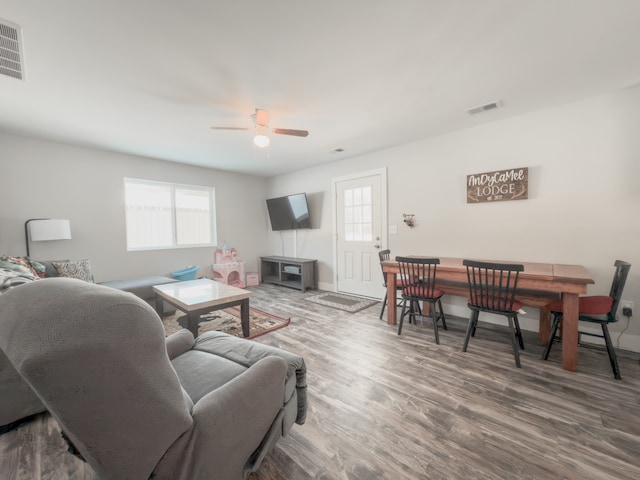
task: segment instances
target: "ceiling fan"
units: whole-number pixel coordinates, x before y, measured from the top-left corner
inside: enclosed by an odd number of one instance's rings
[[[257,132],[253,140],[255,145],[262,148],[268,146],[270,142],[269,137],[265,134],[269,129],[269,113],[267,110],[256,108],[255,113],[251,115],[252,122]],[[309,132],[305,130],[273,128],[270,133],[303,137],[308,137]],[[228,127],[214,126],[210,129],[219,130],[242,130],[247,131],[251,129],[248,127]]]

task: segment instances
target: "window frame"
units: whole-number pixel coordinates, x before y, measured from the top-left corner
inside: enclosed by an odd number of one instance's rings
[[[217,219],[216,210],[215,187],[175,183],[128,177],[124,177],[124,188],[125,240],[127,252],[161,250],[168,250],[190,248],[208,248],[217,246]],[[172,244],[168,245],[137,247],[129,247],[129,241],[128,218],[129,213],[127,203],[127,188],[128,184],[148,185],[166,187],[170,188],[171,204],[171,238]],[[211,221],[210,242],[184,245],[177,245],[178,236],[177,225],[176,189],[200,190],[208,193],[209,199],[209,213],[211,217]]]

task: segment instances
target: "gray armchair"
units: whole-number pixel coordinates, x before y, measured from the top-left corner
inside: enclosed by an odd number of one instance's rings
[[[131,294],[77,280],[64,278],[38,281],[13,289],[0,297],[0,348],[37,395],[73,445],[101,478],[154,480],[241,479],[257,469],[264,456],[281,436],[286,434],[294,422],[304,423],[306,411],[305,366],[301,357],[275,348],[216,332],[203,335],[195,341],[188,331],[181,331],[165,340],[161,321],[148,304]]]
[[[0,348],[0,435],[8,432],[29,420],[35,415],[45,411],[45,407],[37,396],[17,372],[2,350]],[[12,289],[33,281],[36,277],[19,272],[0,268],[0,296]],[[0,322],[2,317],[0,313]]]
[[[0,434],[8,432],[28,420],[34,415],[45,411],[45,407],[37,396],[17,372],[2,350],[0,351]]]

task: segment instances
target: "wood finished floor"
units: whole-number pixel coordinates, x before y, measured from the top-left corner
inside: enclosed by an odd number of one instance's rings
[[[467,319],[449,318],[449,331],[441,331],[441,345],[435,345],[430,324],[405,325],[402,335],[379,319],[379,303],[354,315],[303,300],[317,291],[305,293],[275,286],[252,287],[251,305],[273,313],[292,317],[291,325],[255,340],[304,355],[308,368],[309,412],[305,426],[295,425],[288,437],[282,439],[250,480],[365,479],[413,480],[418,479],[640,479],[640,365],[636,354],[621,354],[619,358],[623,381],[616,381],[611,374],[606,353],[589,348],[579,348],[579,373],[564,372],[560,366],[560,346],[555,347],[548,362],[542,361],[536,334],[525,332],[525,351],[521,354],[522,369],[516,369],[505,328],[481,323],[467,353],[460,352]],[[67,453],[59,437],[56,423],[45,414],[17,430],[0,437],[0,479],[94,480],[95,476],[88,466]]]

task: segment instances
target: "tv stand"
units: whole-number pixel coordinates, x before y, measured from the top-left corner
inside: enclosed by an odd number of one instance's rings
[[[316,268],[317,260],[299,258],[276,256],[265,256],[261,258],[261,278],[263,283],[268,283],[280,285],[301,290],[304,293],[308,289],[317,289],[316,276]]]

